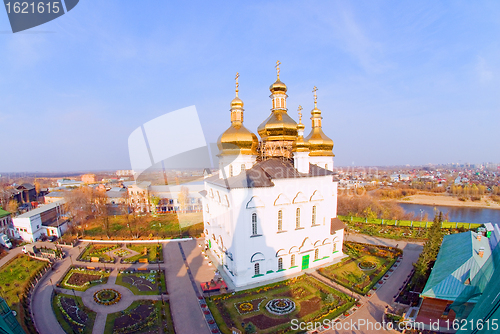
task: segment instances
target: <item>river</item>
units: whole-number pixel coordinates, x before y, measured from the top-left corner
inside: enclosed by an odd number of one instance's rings
[[[500,224],[500,210],[484,208],[447,206],[437,206],[406,203],[398,203],[407,213],[413,213],[416,217],[420,218],[421,214],[423,215],[428,214],[429,220],[433,220],[435,213],[441,211],[449,214],[449,221],[454,222],[477,223],[485,223],[490,222],[494,224]]]

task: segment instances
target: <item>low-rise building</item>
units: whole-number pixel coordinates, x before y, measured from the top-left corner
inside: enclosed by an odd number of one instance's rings
[[[96,181],[96,175],[94,174],[85,174],[81,176],[81,181],[87,184],[95,183]]]
[[[0,208],[0,234],[4,234],[11,238],[15,237],[15,231],[12,224],[11,213]]]
[[[446,328],[448,323],[452,323],[456,318],[456,314],[452,307],[453,302],[460,303],[465,308],[472,308],[478,301],[481,294],[472,294],[464,299],[474,282],[480,279],[486,284],[491,277],[491,270],[486,266],[494,248],[497,246],[500,235],[498,226],[489,239],[481,233],[469,232],[453,234],[444,236],[440,250],[428,280],[420,296],[423,299],[415,322],[427,324],[439,322],[439,327]]]
[[[62,179],[57,180],[58,187],[70,188],[79,187],[83,185],[85,183],[82,181],[78,181],[64,178]]]
[[[27,241],[33,242],[44,236],[55,236],[60,237],[69,227],[69,222],[67,218],[63,216],[64,210],[64,199],[53,203],[46,204],[18,216],[12,219],[14,227],[17,233],[17,237]]]

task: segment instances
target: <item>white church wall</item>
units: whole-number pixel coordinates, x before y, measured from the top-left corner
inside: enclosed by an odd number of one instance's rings
[[[336,196],[337,182],[332,182],[332,176],[273,180],[275,187],[229,189],[206,183],[207,196],[203,200],[206,241],[217,260],[237,287],[296,274],[302,270],[303,257],[309,255],[308,267],[313,268],[327,264],[342,255],[343,230],[330,236],[330,219],[336,216]],[[296,228],[296,208],[300,208],[300,228]],[[278,213],[282,210],[282,231],[278,231]],[[256,232],[252,227],[252,214],[256,214],[257,220]],[[316,207],[316,224],[312,224],[312,206]],[[255,263],[259,263],[259,275],[255,275]],[[282,269],[278,268],[280,257],[282,261]],[[318,259],[314,258],[318,248]],[[228,201],[227,205],[224,200],[227,195]],[[292,266],[292,256],[296,265]],[[205,207],[208,203],[208,213]]]

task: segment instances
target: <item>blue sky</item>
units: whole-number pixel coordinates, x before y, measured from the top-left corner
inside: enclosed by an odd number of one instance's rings
[[[192,105],[197,107],[207,140],[212,143],[230,125],[229,104],[234,95],[234,75],[240,72],[240,96],[245,103],[245,126],[253,131],[270,113],[269,85],[276,80],[275,61],[281,60],[281,79],[288,85],[288,112],[297,120],[297,105],[302,105],[306,114],[313,108],[312,87],[318,86],[318,106],[323,112],[324,131],[335,143],[336,165],[395,165],[458,162],[499,162],[500,125],[500,1],[258,1],[236,2],[111,1],[83,0],[71,12],[51,22],[24,32],[12,34],[6,13],[0,9],[0,141],[2,148],[0,171],[62,171],[130,168],[127,139],[131,132],[143,123],[169,112]],[[307,121],[306,134],[311,129]]]

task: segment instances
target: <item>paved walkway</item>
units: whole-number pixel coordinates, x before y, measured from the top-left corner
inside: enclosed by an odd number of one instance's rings
[[[122,311],[128,307],[136,300],[161,300],[161,295],[135,295],[128,289],[122,286],[115,284],[119,269],[134,268],[134,269],[143,268],[154,270],[164,270],[169,265],[163,264],[122,264],[90,263],[76,261],[77,257],[85,247],[87,243],[83,243],[78,247],[72,248],[64,247],[63,250],[66,255],[64,259],[56,262],[54,270],[47,273],[42,279],[36,287],[36,291],[33,295],[32,308],[34,312],[34,321],[37,328],[41,334],[66,334],[60,325],[59,325],[51,306],[52,291],[55,289],[59,292],[66,293],[72,295],[74,291],[61,288],[54,288],[55,283],[61,280],[66,272],[72,265],[89,266],[103,268],[113,269],[106,284],[94,286],[84,291],[75,291],[75,295],[81,297],[84,304],[91,309],[97,312],[92,334],[103,334],[105,329],[107,315],[111,313]],[[93,296],[95,292],[104,288],[111,288],[117,290],[123,296],[117,304],[106,306],[98,304],[94,301]],[[0,266],[12,258],[21,252],[21,248],[16,248],[0,261]],[[165,260],[170,257],[166,251],[168,244],[178,248],[177,242],[167,242],[163,243]],[[199,333],[197,332],[183,331],[183,324],[179,324],[180,330],[176,333]],[[169,291],[174,291],[168,279],[167,277],[167,287]],[[163,296],[163,300],[169,300],[169,296]],[[178,261],[183,261],[179,253]],[[197,303],[196,295],[192,300]],[[198,304],[195,305],[200,309]]]
[[[201,294],[196,285],[196,281],[193,282],[194,278],[198,276],[199,270],[203,262],[200,258],[202,253],[197,248],[196,240],[192,240],[179,243],[170,243],[164,244],[163,250],[164,254],[164,260],[166,264],[166,268],[169,296],[171,303],[171,311],[176,333],[179,334],[209,333],[209,331],[199,304],[197,296]],[[187,262],[184,261],[181,251],[185,254]],[[193,280],[189,278],[188,269],[191,273]],[[190,264],[191,268],[186,264]]]
[[[324,333],[348,333],[352,334],[359,333],[367,334],[390,333],[394,333],[394,331],[384,330],[377,330],[366,325],[360,326],[364,323],[369,323],[373,324],[382,322],[385,307],[393,302],[393,297],[397,294],[403,283],[412,269],[414,261],[415,263],[423,248],[421,243],[411,243],[403,241],[368,236],[356,234],[351,234],[348,238],[349,241],[353,241],[378,245],[393,246],[397,246],[403,250],[403,258],[401,263],[394,272],[378,290],[369,298],[364,296],[362,300],[362,305],[355,313],[344,320],[348,330],[337,331],[329,330]],[[357,324],[357,329],[349,327],[351,323]]]

